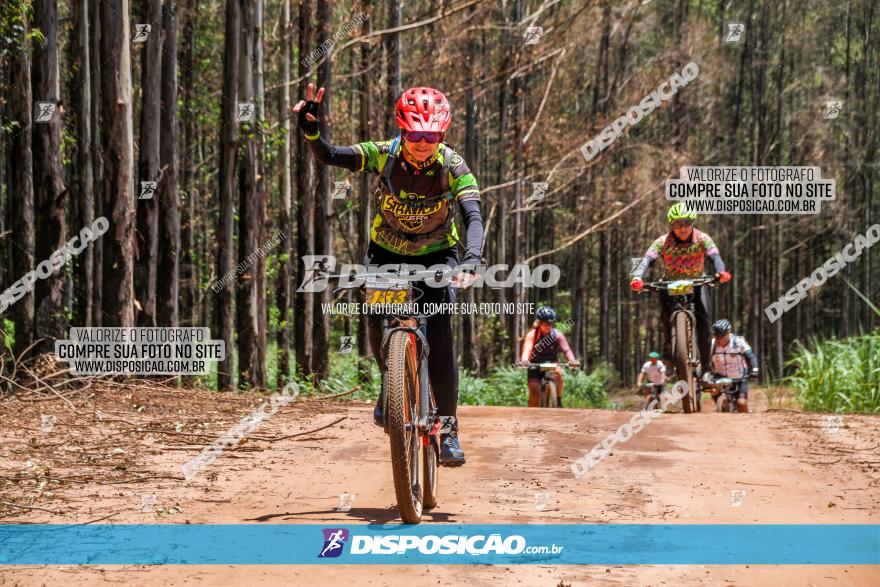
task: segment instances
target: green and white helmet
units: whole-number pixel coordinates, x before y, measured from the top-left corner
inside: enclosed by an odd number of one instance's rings
[[[675,203],[669,210],[667,214],[667,220],[670,224],[681,219],[693,221],[697,220],[697,214],[695,211],[691,210],[683,203]]]

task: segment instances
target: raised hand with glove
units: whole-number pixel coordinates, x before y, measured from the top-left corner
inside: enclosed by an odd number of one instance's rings
[[[321,115],[321,105],[325,90],[323,87],[319,88],[315,96],[314,84],[310,83],[307,88],[307,93],[306,100],[300,100],[292,109],[298,116],[298,125],[308,139],[313,140],[319,138],[319,123]]]

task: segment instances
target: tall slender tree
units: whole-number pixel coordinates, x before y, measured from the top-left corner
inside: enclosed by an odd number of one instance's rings
[[[92,124],[91,117],[92,109],[91,78],[91,51],[89,23],[89,4],[83,1],[73,3],[73,10],[75,26],[73,30],[73,43],[76,62],[75,93],[76,125],[78,137],[77,146],[77,182],[75,186],[79,212],[79,224],[83,226],[90,225],[94,219],[94,205],[95,195],[92,162]],[[77,257],[77,269],[76,316],[78,325],[92,326],[94,277],[93,273],[94,253],[91,245]]]
[[[161,84],[163,35],[162,30],[162,0],[146,0],[144,17],[152,28],[142,46],[141,83],[142,98],[140,116],[140,128],[138,140],[138,192],[142,191],[145,182],[156,182],[160,180]],[[142,326],[156,326],[156,298],[158,235],[158,218],[159,198],[154,192],[148,199],[137,199],[137,225],[135,279],[135,289],[137,304],[137,325]]]
[[[10,198],[12,238],[11,249],[13,274],[21,277],[34,267],[35,256],[33,167],[31,157],[32,135],[31,131],[33,102],[31,90],[30,45],[28,38],[30,31],[27,12],[22,10],[20,37],[9,64],[10,111],[15,123],[9,142],[10,149],[9,158],[16,158],[15,164],[10,164],[9,193],[15,196]],[[15,330],[15,342],[14,351],[17,357],[34,342],[34,293],[29,291],[15,304],[13,315]]]
[[[301,132],[296,132],[296,190],[297,204],[296,208],[297,228],[297,283],[303,283],[308,269],[303,262],[303,256],[314,254],[314,219],[315,197],[311,190],[312,180],[312,166],[308,163],[310,158],[306,144]],[[313,314],[314,299],[311,293],[300,292],[295,294],[294,299],[296,365],[299,373],[304,376],[312,373],[312,356],[313,352],[312,335],[314,321]],[[304,97],[309,80],[309,67],[306,58],[311,54],[313,45],[312,10],[313,4],[312,0],[301,0],[299,14],[299,40],[298,47],[300,84],[298,88],[298,97]]]
[[[239,266],[244,269],[237,282],[236,299],[238,347],[239,384],[262,388],[266,387],[265,372],[265,339],[261,338],[260,317],[264,300],[260,299],[259,284],[261,268],[263,272],[261,244],[263,216],[263,195],[259,170],[259,136],[261,132],[261,108],[257,101],[257,45],[261,36],[257,9],[262,0],[244,0],[242,10],[242,24],[244,33],[242,40],[242,73],[240,81],[240,100],[255,106],[248,123],[242,126],[247,138],[241,151],[239,197],[239,238],[238,242]]]
[[[194,111],[193,96],[195,90],[193,69],[195,65],[195,37],[198,0],[186,0],[185,22],[181,39],[182,45],[182,57],[181,86],[183,93],[183,122],[184,126],[182,146],[179,158],[182,162],[182,171],[181,194],[183,201],[181,213],[180,278],[180,299],[179,303],[181,324],[192,326],[197,323],[197,295],[198,273],[194,236],[196,190],[195,192],[194,154],[197,146],[196,139],[196,115]]]
[[[102,137],[100,119],[101,92],[102,80],[96,69],[90,72],[91,101],[90,122],[92,132],[92,139],[90,155],[92,164],[93,181],[94,191],[93,200],[95,218],[103,216],[103,203],[102,199],[103,173]],[[92,243],[91,248],[94,254],[92,268],[93,272],[92,301],[92,326],[98,326],[102,325],[103,239],[98,239]],[[90,61],[99,62],[101,48],[100,5],[101,0],[89,0]]]
[[[359,94],[359,124],[358,129],[360,140],[368,140],[372,132],[378,131],[372,123],[372,118],[371,114],[372,102],[371,98],[373,85],[372,74],[369,67],[372,59],[373,50],[370,44],[365,43],[361,45],[360,68],[363,73],[359,78],[360,83]],[[369,242],[370,227],[372,221],[371,200],[371,186],[369,174],[363,173],[359,177],[360,196],[358,208],[358,220],[356,229],[358,248],[359,253],[365,252]],[[365,357],[370,353],[366,332],[366,320],[362,319],[358,321],[357,340],[360,357]],[[362,0],[362,11],[371,17],[374,12],[373,0]],[[363,36],[370,35],[372,18],[366,18],[362,25],[361,32]]]
[[[109,219],[110,228],[103,238],[102,326],[131,327],[134,322],[134,299],[133,282],[134,260],[133,241],[135,196],[133,192],[134,165],[133,156],[133,125],[130,41],[130,9],[128,0],[105,0],[100,4],[101,34],[101,107],[103,127],[103,153],[105,162],[103,176],[103,214]]]
[[[316,205],[314,211],[315,241],[315,255],[332,255],[332,218],[333,214],[330,185],[330,170],[325,164],[316,169],[317,180],[315,190]],[[322,304],[330,302],[330,290],[326,290],[320,294],[315,296],[319,302],[313,305],[313,346],[312,371],[316,380],[326,380],[329,374],[329,350],[330,316],[323,311]],[[320,134],[330,141],[330,125],[328,121],[331,117],[332,73],[332,61],[327,58],[322,60],[318,70],[318,86],[326,88],[322,104],[323,114],[320,123]],[[317,19],[318,23],[317,44],[321,46],[330,39],[331,2],[327,0],[318,0],[317,9]]]
[[[58,50],[58,20],[56,0],[34,0],[34,26],[42,32],[44,42],[35,46],[33,51],[32,96],[35,102],[52,104],[56,111],[46,123],[35,120],[33,127],[33,166],[36,215],[36,251],[37,263],[49,258],[52,252],[60,248],[67,239],[67,213],[68,193],[62,180],[61,147],[61,119]],[[64,297],[66,282],[66,270],[59,270],[36,283],[35,308],[35,336],[46,340],[39,346],[41,351],[48,352],[53,348],[52,338],[66,338],[67,320],[64,304]]]
[[[238,96],[239,74],[240,18],[239,0],[226,0],[225,44],[223,66],[223,87],[221,111],[221,120],[219,186],[219,221],[217,231],[219,250],[217,254],[217,279],[233,273],[236,155],[238,136]],[[218,389],[230,389],[233,384],[233,331],[234,321],[233,290],[229,287],[222,287],[216,294],[214,306],[215,335],[225,342],[225,357],[218,365]]]
[[[384,35],[384,46],[387,62],[386,104],[395,104],[402,93],[401,46],[401,32],[397,31]],[[395,29],[401,27],[402,21],[402,0],[388,0],[386,7],[388,11],[387,16],[387,29]],[[387,117],[385,131],[388,136],[393,136],[398,132],[394,117]]]
[[[281,150],[281,188],[280,217],[279,221],[280,229],[286,236],[278,248],[278,264],[279,268],[276,300],[280,318],[277,340],[278,350],[278,386],[284,385],[290,378],[290,374],[291,314],[290,310],[291,292],[292,234],[292,181],[291,170],[290,69],[290,62],[292,51],[292,23],[290,11],[290,0],[283,0],[282,13],[282,62],[280,102],[280,118],[283,122],[283,142]]]
[[[158,188],[158,242],[157,273],[163,277],[157,280],[156,288],[157,324],[161,326],[178,326],[180,234],[178,155],[177,22],[175,0],[165,0],[162,10],[162,26],[164,37],[161,77],[160,154],[161,178]]]

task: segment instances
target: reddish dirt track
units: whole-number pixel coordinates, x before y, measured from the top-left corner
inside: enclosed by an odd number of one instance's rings
[[[880,417],[845,416],[841,430],[828,434],[823,416],[776,410],[743,415],[670,413],[662,415],[578,481],[570,472],[568,464],[631,417],[631,412],[480,407],[462,407],[459,414],[468,464],[460,469],[440,469],[440,506],[425,515],[423,523],[880,523]],[[346,416],[345,420],[311,435],[283,440],[249,440],[217,460],[191,483],[170,479],[145,479],[139,482],[101,483],[116,474],[122,461],[129,480],[133,476],[178,475],[181,465],[252,409],[252,401],[232,397],[204,430],[205,437],[190,437],[202,395],[175,391],[164,401],[145,401],[136,391],[121,402],[98,395],[75,416],[60,403],[34,405],[8,401],[0,410],[0,472],[6,480],[0,491],[0,501],[39,506],[62,514],[0,506],[2,523],[80,523],[110,516],[104,523],[396,523],[397,519],[387,440],[371,423],[371,408],[361,403],[300,401],[283,408],[254,435],[266,439],[318,428]],[[880,586],[880,567],[874,566],[395,566],[174,566],[0,567],[0,585],[83,585],[104,582],[131,585],[557,585],[853,585]],[[34,482],[8,481],[27,468],[33,471],[50,470],[53,477],[79,474],[82,481],[53,488],[51,498]],[[58,414],[55,432],[40,432],[40,413]],[[356,495],[351,512],[337,512],[341,492]],[[140,512],[142,495],[157,495],[153,512]],[[741,505],[731,508],[731,490],[745,490]],[[550,500],[543,509],[535,505],[535,493],[548,492]],[[101,405],[103,433],[89,416]],[[59,443],[51,451],[39,451],[55,434]],[[757,392],[755,407],[765,405]]]

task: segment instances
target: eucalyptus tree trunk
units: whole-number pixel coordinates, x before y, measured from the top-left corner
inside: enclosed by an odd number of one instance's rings
[[[104,0],[100,5],[101,33],[101,107],[103,127],[103,215],[109,219],[110,228],[103,237],[102,326],[129,327],[134,326],[134,255],[132,234],[135,227],[133,182],[134,178],[132,88],[130,48],[130,12],[128,0]]]
[[[233,274],[236,151],[238,138],[238,102],[240,23],[239,0],[226,0],[226,10],[223,88],[221,109],[220,166],[218,177],[219,185],[219,221],[217,233],[218,252],[216,278],[220,279]],[[234,291],[231,286],[225,286],[215,293],[214,306],[215,329],[211,336],[224,340],[225,358],[218,365],[217,388],[225,390],[233,387],[233,361]]]
[[[160,119],[161,128],[160,149],[161,180],[159,184],[158,243],[157,271],[161,278],[157,280],[156,289],[157,322],[159,326],[179,326],[178,301],[180,297],[179,278],[180,234],[180,212],[178,168],[179,162],[178,151],[177,32],[177,18],[175,0],[165,0],[162,10],[162,26],[164,37],[161,84],[161,101],[162,107]]]
[[[34,180],[32,158],[32,103],[30,57],[30,43],[27,37],[30,31],[27,13],[21,16],[23,28],[17,51],[11,57],[9,65],[9,79],[10,113],[15,124],[14,130],[9,139],[9,156],[16,159],[10,162],[9,191],[16,197],[10,197],[12,240],[11,245],[13,280],[17,279],[33,269],[35,264]],[[15,330],[14,352],[17,357],[34,342],[34,292],[29,290],[13,307],[13,318]]]
[[[161,114],[160,91],[163,38],[161,20],[162,0],[146,0],[144,17],[152,28],[142,46],[141,83],[142,98],[138,142],[138,181],[135,191],[141,196],[145,182],[158,182],[160,178],[160,118]],[[159,204],[157,195],[154,190],[150,198],[137,200],[137,225],[135,277],[135,292],[137,303],[137,325],[146,327],[156,326],[156,293],[158,246],[158,210]]]
[[[278,386],[280,387],[290,381],[290,373],[291,313],[290,309],[291,293],[292,236],[292,205],[291,148],[290,73],[290,61],[292,50],[292,23],[290,15],[290,0],[283,0],[282,27],[282,84],[279,116],[283,123],[283,142],[280,155],[282,171],[281,185],[280,228],[287,237],[279,245],[277,257],[279,267],[276,300],[280,318],[280,324],[277,338],[278,354]]]
[[[297,235],[297,283],[301,284],[305,278],[307,269],[303,263],[303,256],[314,254],[314,207],[315,197],[311,190],[312,174],[307,145],[301,131],[296,131],[296,185],[297,199],[296,214],[298,230]],[[294,295],[294,312],[296,369],[303,377],[312,374],[312,359],[313,347],[312,343],[314,294],[301,292]],[[309,69],[305,60],[312,51],[312,5],[312,0],[301,0],[299,14],[299,75],[302,79],[298,88],[298,95],[300,99],[305,97],[308,83],[307,74]]]
[[[317,180],[315,190],[315,202],[314,217],[315,237],[314,250],[316,255],[332,255],[332,218],[333,214],[330,184],[330,170],[325,164],[316,169]],[[321,304],[330,302],[330,288],[315,296],[315,304],[313,310],[313,343],[312,372],[315,380],[326,380],[329,374],[329,351],[330,315],[324,313]],[[322,104],[323,114],[320,123],[320,134],[328,141],[332,140],[328,120],[331,116],[332,76],[332,61],[327,57],[320,65],[318,71],[318,86],[326,88]],[[317,37],[318,46],[329,40],[331,32],[331,3],[327,0],[318,0],[317,11],[318,32]]]
[[[75,99],[77,143],[77,172],[76,195],[79,211],[78,223],[82,226],[90,225],[95,217],[94,210],[95,190],[92,163],[92,138],[91,52],[89,22],[89,3],[82,1],[73,3],[74,34],[72,39],[74,58],[76,62]],[[92,326],[93,322],[94,257],[93,246],[88,246],[76,259],[76,314],[77,324],[83,326]]]
[[[49,259],[51,254],[67,241],[67,216],[68,194],[62,179],[61,148],[61,125],[58,49],[58,20],[56,0],[35,0],[33,7],[34,20],[33,27],[42,31],[44,42],[33,45],[32,98],[35,103],[45,102],[55,106],[55,110],[47,122],[34,121],[32,129],[33,183],[35,197],[36,251],[36,264]],[[50,352],[54,349],[53,338],[66,338],[68,325],[64,303],[66,280],[66,269],[59,269],[47,278],[38,280],[35,287],[35,337],[47,339],[37,347],[40,352]]]

